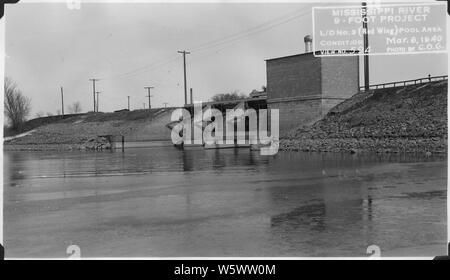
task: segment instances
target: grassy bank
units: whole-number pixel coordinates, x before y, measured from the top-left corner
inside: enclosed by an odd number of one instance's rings
[[[305,127],[300,126],[283,136],[280,142],[280,149],[285,150],[333,152],[374,152],[381,153],[392,152],[396,153],[403,152],[446,153],[447,149],[447,81],[443,81],[397,88],[373,90],[366,93],[362,92],[345,101],[334,108],[321,120],[311,126]]]
[[[169,122],[170,114],[173,108],[163,108],[159,109],[141,110],[108,113],[90,113],[71,117],[63,119],[56,119],[52,122],[36,127],[26,135],[4,141],[4,150],[74,150],[97,149],[105,149],[109,147],[104,138],[98,136],[113,135],[123,135],[128,140],[161,140],[170,139],[170,131],[164,125]]]
[[[288,151],[343,152],[408,153],[447,153],[447,80],[425,84],[403,87],[374,90],[357,94],[333,108],[323,119],[310,126],[300,126],[281,137],[280,149]],[[166,126],[170,121],[170,114],[174,108],[127,111],[112,113],[91,113],[69,117],[65,119],[55,119],[50,123],[45,122],[25,135],[4,142],[6,150],[76,150],[109,148],[102,135],[123,135],[127,141],[170,140],[170,131]]]

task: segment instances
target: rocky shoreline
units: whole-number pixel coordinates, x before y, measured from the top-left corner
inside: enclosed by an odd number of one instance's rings
[[[299,139],[301,140],[284,139],[280,140],[280,150],[285,151],[321,152],[350,153],[402,153],[447,154],[447,138],[435,138],[424,138],[410,139],[404,138],[378,139],[366,138],[358,139],[354,138],[334,139]]]
[[[420,85],[415,85],[398,88],[391,88],[362,92],[336,106],[319,121],[309,126],[299,126],[292,129],[280,138],[280,151],[330,152],[343,153],[406,153],[447,154],[447,80]],[[4,142],[4,150],[108,150],[113,148],[108,138],[100,135],[127,135],[133,131],[141,131],[146,129],[146,122],[128,121],[120,121],[89,122],[83,123],[79,120],[71,123],[59,123],[45,126],[23,137]],[[150,136],[156,131],[147,129]],[[161,124],[162,129],[167,129]]]
[[[423,153],[427,154],[438,153],[447,153],[447,80],[420,85],[415,85],[397,88],[389,88],[362,92],[334,107],[324,118],[310,126],[299,126],[288,132],[280,141],[280,150],[289,151],[328,152],[342,152],[359,153],[363,152],[380,153]]]
[[[279,151],[294,152],[319,152],[342,153],[408,153],[431,154],[447,154],[447,139],[443,138],[430,138],[408,139],[401,138],[383,139],[377,139],[365,138],[361,139],[351,138],[345,139],[303,139],[299,140],[287,139],[280,139]],[[91,139],[85,143],[79,144],[12,144],[4,144],[4,151],[94,151],[111,150],[112,146],[103,136],[96,139]]]
[[[82,143],[43,143],[29,144],[31,143],[24,144],[20,144],[4,143],[4,151],[78,151],[87,151],[112,150],[112,145],[106,137],[102,136],[97,137],[88,139],[88,140]]]

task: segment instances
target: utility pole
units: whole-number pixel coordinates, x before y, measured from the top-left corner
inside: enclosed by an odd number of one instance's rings
[[[128,102],[128,111],[130,111],[130,96],[127,96]]]
[[[99,79],[94,79],[95,78],[91,79],[88,79],[93,82],[93,103],[94,107],[93,108],[95,113],[96,109],[96,98],[95,83],[97,81],[99,81]]]
[[[362,9],[363,13],[362,17],[363,25],[363,42],[364,70],[364,86],[366,92],[370,89],[369,70],[369,54],[365,52],[368,51],[369,45],[368,35],[367,16],[367,3],[363,1],[362,5]]]
[[[183,58],[184,72],[184,104],[187,104],[187,90],[186,73],[186,54],[190,54],[190,52],[186,52],[185,50],[181,51],[178,51],[178,53],[183,54]]]
[[[164,108],[166,108],[168,104],[167,102],[162,103],[164,104]]]
[[[64,117],[64,97],[63,92],[63,88],[61,85],[61,107],[62,105],[61,109],[62,107],[61,113],[62,111],[62,117]]]
[[[98,91],[96,93],[96,99],[97,97],[96,102],[96,111],[99,112],[99,93],[102,93]]]
[[[150,102],[151,95],[150,93],[151,89],[155,88],[151,86],[148,86],[143,88],[148,90],[149,109],[151,109],[151,100]]]
[[[190,104],[193,104],[193,90],[194,89],[190,88]]]

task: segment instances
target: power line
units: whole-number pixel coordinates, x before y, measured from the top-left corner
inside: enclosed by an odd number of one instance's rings
[[[184,100],[185,100],[184,104],[187,104],[187,89],[186,72],[186,54],[190,54],[190,52],[186,52],[184,49],[183,51],[179,51],[177,52],[183,55],[184,77]]]
[[[304,9],[295,11],[278,17],[270,20],[261,24],[240,32],[206,42],[196,46],[197,47],[191,48],[193,52],[199,52],[224,44],[228,44],[245,38],[258,33],[266,31],[280,25],[284,24],[293,20],[304,16],[310,13],[310,9],[304,8]],[[124,73],[112,76],[104,79],[123,78],[128,78],[148,71],[153,70],[168,64],[176,60],[178,57],[171,56],[164,59],[159,60],[149,64]],[[297,13],[302,12],[299,14]]]
[[[94,79],[94,78],[92,79],[88,79],[93,82],[93,109],[95,113],[96,110],[96,98],[95,83],[97,81],[99,81],[99,79]]]
[[[158,68],[168,64],[177,60],[179,56],[172,56],[167,58],[159,60],[141,67],[135,69],[124,73],[115,75],[105,78],[103,79],[116,79],[127,78]]]
[[[61,85],[61,106],[62,112],[61,110],[62,114],[62,117],[64,117],[64,99],[63,88]]]
[[[151,92],[150,94],[151,89],[155,89],[154,88],[153,86],[148,86],[143,88],[148,90],[149,109],[151,109]]]
[[[259,25],[251,28],[244,31],[229,35],[197,46],[198,47],[191,48],[193,52],[198,52],[209,48],[239,40],[258,33],[269,30],[275,27],[286,23],[298,18],[300,18],[309,14],[311,10],[307,9],[306,12],[303,8],[302,10],[298,10],[294,12],[286,14]],[[300,15],[298,13],[301,11]]]
[[[102,93],[98,91],[96,93],[97,100],[96,103],[96,111],[99,112],[99,93]]]
[[[367,13],[364,13],[363,16],[363,37],[363,44],[364,52],[363,50],[364,60],[364,77],[365,91],[369,91],[370,87],[369,72],[369,55],[366,53],[369,47],[368,31],[367,18]],[[362,6],[363,11],[367,12],[367,3],[363,1]]]

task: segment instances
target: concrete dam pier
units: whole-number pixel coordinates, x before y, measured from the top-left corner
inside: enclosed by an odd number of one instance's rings
[[[227,135],[223,135],[223,143],[217,143],[206,145],[201,140],[201,143],[187,143],[190,141],[184,141],[182,147],[187,148],[217,148],[250,147],[249,130],[250,121],[248,115],[227,119],[227,111],[240,109],[245,112],[250,109],[257,113],[257,127],[260,127],[259,110],[268,110],[268,134],[271,133],[271,119],[270,114],[273,110],[277,110],[279,119],[278,132],[281,137],[294,128],[311,125],[322,118],[335,106],[359,92],[359,55],[350,55],[319,57],[311,51],[310,44],[310,36],[305,36],[305,53],[273,58],[266,60],[266,87],[264,91],[251,93],[249,98],[216,102],[206,102],[199,104],[186,104],[181,108],[173,108],[157,112],[150,121],[136,129],[127,131],[121,136],[111,138],[114,148],[141,147],[172,144],[171,131],[176,125],[182,122],[182,118],[173,121],[172,114],[175,109],[183,109],[191,115],[190,126],[187,130],[192,140],[194,127],[201,127],[202,132],[212,120],[206,121],[202,118],[198,123],[194,122],[195,107],[200,105],[202,114],[209,109],[215,109],[222,113],[224,132],[227,125],[234,121],[234,144],[225,141]],[[237,126],[239,122],[243,122],[245,126],[245,132],[240,131],[241,134],[245,134],[246,144],[237,144]]]
[[[184,126],[190,126],[187,132],[191,134],[189,138],[184,138],[193,140],[194,127],[200,127],[202,133],[213,120],[197,119],[194,123],[195,106],[201,106],[200,110],[202,114],[209,109],[214,109],[222,112],[223,130],[233,122],[234,128],[234,138],[234,144],[226,141],[227,135],[223,134],[223,142],[210,144],[200,143],[187,143],[190,141],[184,141],[182,147],[187,148],[223,148],[246,147],[250,146],[249,132],[250,118],[244,114],[235,118],[227,118],[227,111],[248,110],[255,110],[257,117],[257,125],[258,129],[261,123],[259,117],[260,110],[267,110],[268,117],[267,122],[268,129],[267,134],[272,134],[270,113],[274,110],[278,110],[278,133],[281,138],[294,128],[311,125],[322,118],[335,106],[359,92],[359,55],[349,55],[320,57],[311,51],[310,45],[311,41],[310,36],[305,36],[305,53],[285,56],[266,60],[266,86],[263,91],[252,92],[248,98],[215,102],[204,102],[199,105],[192,102],[180,108],[161,109],[153,115],[151,119],[135,128],[124,131],[117,136],[111,136],[111,147],[118,149],[132,147],[144,147],[158,145],[172,145],[172,128],[182,122]],[[182,109],[191,115],[190,125],[181,118],[174,121],[172,113],[177,109]],[[237,133],[245,134],[246,143],[237,143]],[[239,122],[244,123],[245,131],[238,131]]]
[[[267,82],[267,109],[278,109],[280,117],[280,135],[284,134],[295,127],[312,124],[327,114],[331,108],[359,92],[359,56],[325,57],[315,57],[313,52],[301,54],[277,58],[266,60]]]
[[[283,136],[295,127],[312,124],[323,117],[335,106],[359,92],[359,57],[346,55],[329,57],[319,57],[310,51],[305,53],[269,59],[266,60],[266,66],[267,84],[266,91],[255,94],[245,99],[216,102],[201,103],[203,112],[210,108],[221,110],[224,120],[227,110],[232,109],[254,109],[257,113],[260,109],[279,110],[279,135]],[[185,104],[184,108],[193,116],[194,112],[194,104]],[[247,135],[249,122],[243,116],[240,121],[246,122]],[[192,127],[196,125],[192,123]],[[240,145],[245,147],[248,145]]]

